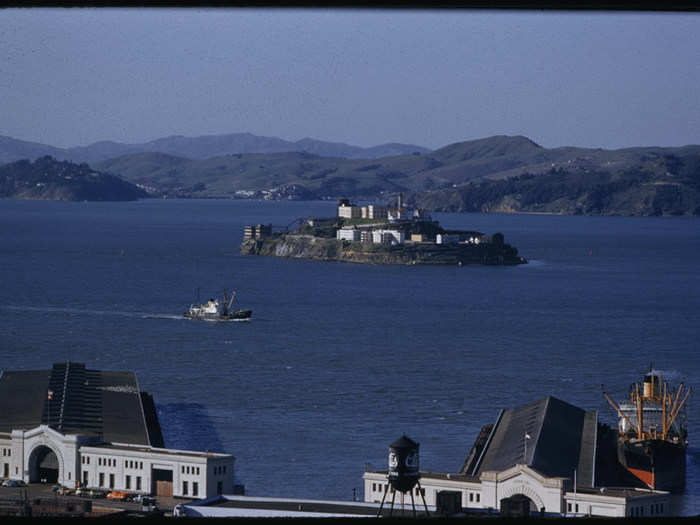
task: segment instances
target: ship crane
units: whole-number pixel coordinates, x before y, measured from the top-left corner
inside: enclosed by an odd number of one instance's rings
[[[661,375],[651,367],[641,382],[635,382],[630,386],[628,398],[617,403],[603,390],[603,395],[618,415],[617,460],[625,469],[647,488],[681,493],[685,489],[686,467],[687,433],[686,420],[679,415],[685,414],[685,407],[692,391],[683,381],[675,388],[670,388]]]
[[[647,439],[659,439],[658,430],[650,424],[645,428],[645,406],[649,407],[649,412],[661,410],[661,426],[660,439],[667,440],[670,434],[677,434],[673,430],[673,426],[686,403],[693,390],[681,382],[676,391],[671,391],[661,375],[656,376],[652,369],[641,386],[637,381],[630,386],[630,404],[626,406],[627,414],[604,390],[603,395],[614,410],[640,440]],[[631,408],[636,412],[636,421],[630,419]]]

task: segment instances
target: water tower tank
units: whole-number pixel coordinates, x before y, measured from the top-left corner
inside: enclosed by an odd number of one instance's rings
[[[389,448],[389,467],[388,476],[389,482],[394,489],[400,492],[406,492],[411,490],[415,486],[418,481],[420,476],[419,469],[419,444],[404,435],[391,444]]]

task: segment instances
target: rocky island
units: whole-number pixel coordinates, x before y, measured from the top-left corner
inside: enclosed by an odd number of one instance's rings
[[[257,255],[377,264],[481,265],[514,265],[527,263],[524,257],[519,256],[516,248],[505,243],[503,234],[496,233],[489,237],[478,231],[446,230],[422,210],[410,210],[404,207],[400,195],[396,207],[374,206],[354,206],[346,198],[339,201],[337,217],[299,219],[297,227],[291,231],[273,233],[270,225],[246,226],[240,252],[245,255]]]

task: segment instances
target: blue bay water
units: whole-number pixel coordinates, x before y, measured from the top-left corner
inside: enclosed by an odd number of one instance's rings
[[[551,395],[587,409],[598,410],[602,420],[616,420],[601,394],[601,383],[618,398],[652,363],[668,380],[700,386],[699,329],[700,313],[700,220],[683,218],[568,217],[543,215],[435,214],[445,227],[501,232],[531,263],[517,267],[463,267],[377,266],[246,256],[238,254],[244,224],[266,223],[284,227],[298,217],[333,215],[334,202],[300,202],[147,200],[130,203],[77,203],[0,201],[0,369],[45,369],[58,360],[84,362],[90,368],[136,371],[141,387],[155,396],[167,447],[220,450],[235,454],[237,477],[250,494],[351,499],[353,487],[361,490],[365,462],[384,467],[388,444],[404,432],[421,444],[421,469],[457,472],[482,424],[494,421],[499,410]],[[180,318],[200,287],[203,297],[221,295],[223,287],[236,289],[238,306],[254,309],[251,323],[200,323]],[[688,490],[680,505],[684,514],[700,514],[700,421],[692,397],[689,408]]]

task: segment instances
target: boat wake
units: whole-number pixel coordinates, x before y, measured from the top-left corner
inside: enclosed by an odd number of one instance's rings
[[[76,315],[85,315],[108,316],[124,317],[148,319],[161,319],[184,320],[185,318],[181,315],[161,313],[154,313],[134,312],[107,310],[84,309],[55,307],[42,307],[20,306],[2,305],[0,310],[20,312],[57,313]]]

